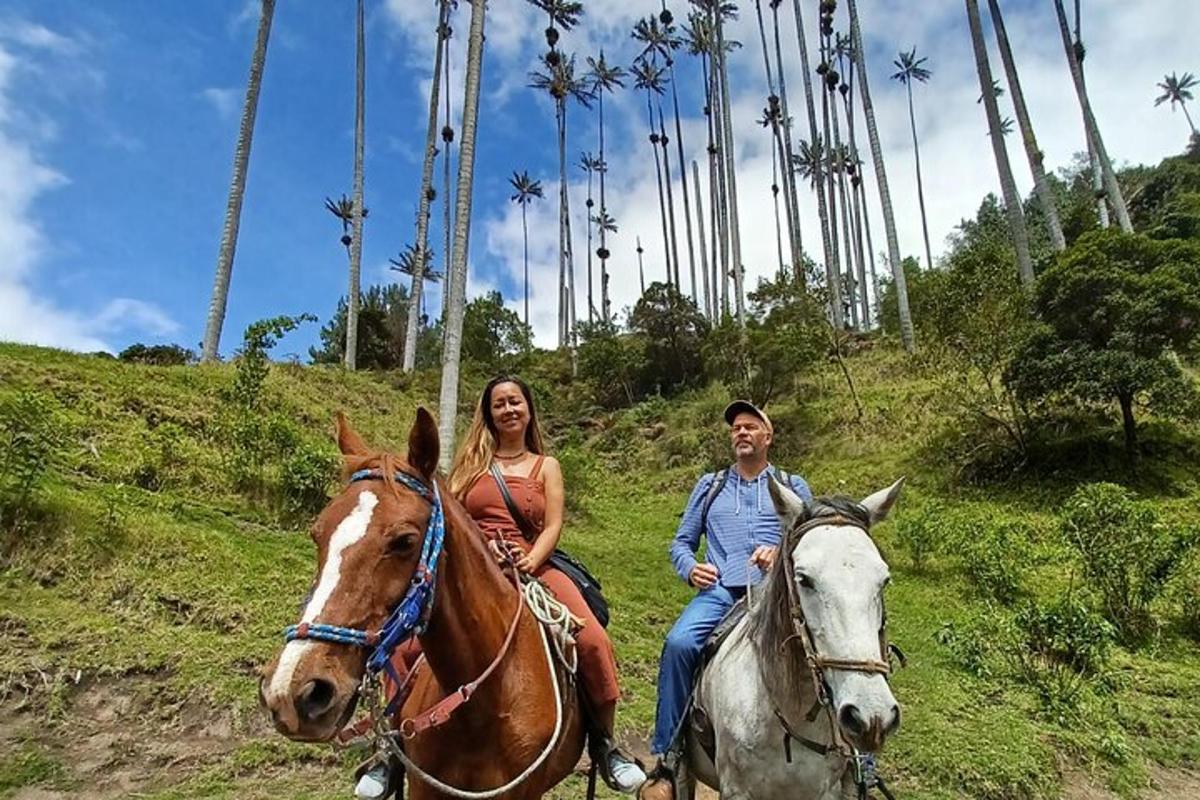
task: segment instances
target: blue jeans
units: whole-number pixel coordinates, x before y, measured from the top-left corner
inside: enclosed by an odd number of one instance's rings
[[[703,646],[714,629],[744,592],[743,587],[726,588],[719,584],[699,592],[687,605],[667,636],[660,659],[655,730],[651,748],[652,754],[661,755],[667,751],[681,722],[692,690],[695,671],[699,664]]]

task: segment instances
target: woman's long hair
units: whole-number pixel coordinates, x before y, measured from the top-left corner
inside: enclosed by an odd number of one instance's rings
[[[448,479],[451,493],[462,500],[476,480],[487,472],[493,459],[497,443],[497,431],[491,408],[491,395],[494,388],[501,383],[513,383],[520,389],[529,410],[529,421],[525,434],[525,448],[535,454],[545,454],[542,434],[532,393],[527,384],[519,378],[501,375],[491,380],[485,387],[477,404],[470,427],[457,453]]]

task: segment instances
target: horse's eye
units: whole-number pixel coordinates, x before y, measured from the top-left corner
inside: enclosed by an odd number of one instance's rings
[[[390,538],[387,544],[387,553],[390,555],[405,555],[411,552],[415,546],[416,538],[416,534],[412,533],[402,533],[394,536]]]
[[[813,583],[811,577],[804,573],[798,573],[796,579],[798,584],[802,587],[808,589],[813,589]]]

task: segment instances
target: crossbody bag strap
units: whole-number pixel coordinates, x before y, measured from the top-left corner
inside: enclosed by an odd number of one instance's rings
[[[536,538],[537,534],[530,523],[519,510],[509,490],[503,474],[498,465],[493,462],[489,470],[500,492],[508,510],[514,522],[525,538],[531,542]]]

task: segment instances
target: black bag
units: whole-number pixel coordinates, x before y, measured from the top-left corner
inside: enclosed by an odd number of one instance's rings
[[[609,604],[602,593],[602,587],[600,583],[581,562],[560,548],[556,548],[547,561],[549,565],[563,573],[575,583],[590,610],[603,627],[607,628],[610,618]],[[493,462],[490,472],[500,491],[510,514],[525,538],[531,541],[535,538],[538,532],[533,530],[531,523],[521,514],[515,503],[499,468]]]

